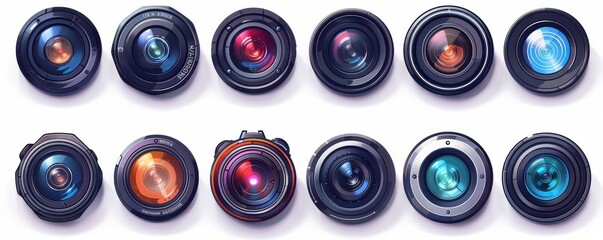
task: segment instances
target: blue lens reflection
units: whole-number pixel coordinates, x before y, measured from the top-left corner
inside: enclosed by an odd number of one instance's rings
[[[564,68],[568,62],[571,54],[571,48],[570,43],[567,37],[564,33],[553,27],[540,27],[528,35],[523,47],[523,52],[525,61],[532,70],[540,74],[553,74]]]

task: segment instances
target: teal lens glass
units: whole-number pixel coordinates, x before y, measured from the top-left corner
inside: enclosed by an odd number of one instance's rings
[[[569,183],[569,170],[563,161],[557,157],[552,155],[540,155],[533,158],[528,164],[524,176],[524,181],[527,189],[532,196],[540,200],[547,201],[553,200],[561,196],[567,190]]]
[[[433,195],[442,200],[454,200],[459,198],[466,192],[470,185],[471,179],[469,170],[466,164],[460,159],[451,155],[441,155],[443,156],[436,157],[428,167],[426,174],[426,181],[428,188]]]

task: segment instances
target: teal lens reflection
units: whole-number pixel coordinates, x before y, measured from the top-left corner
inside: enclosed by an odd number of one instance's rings
[[[540,200],[547,201],[553,200],[561,196],[567,190],[569,183],[569,172],[567,167],[563,161],[557,157],[552,155],[539,155],[532,159],[527,165],[524,176],[526,188],[532,196]]]
[[[449,155],[443,155],[434,159],[432,163],[428,166],[426,174],[426,181],[428,188],[433,195],[442,200],[455,200],[462,196],[464,192],[466,192],[470,184],[470,173],[468,168],[464,162],[455,156]]]

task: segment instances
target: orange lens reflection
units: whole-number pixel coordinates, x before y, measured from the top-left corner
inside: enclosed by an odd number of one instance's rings
[[[45,52],[47,59],[51,62],[55,64],[60,65],[64,64],[70,60],[73,55],[73,49],[70,41],[66,38],[62,36],[57,36],[50,39],[46,44],[45,48]]]
[[[131,189],[137,198],[142,201],[149,204],[163,204],[168,202],[175,198],[181,190],[184,177],[182,167],[176,157],[166,152],[159,150],[152,150],[140,155],[134,162],[131,167],[129,176]]]

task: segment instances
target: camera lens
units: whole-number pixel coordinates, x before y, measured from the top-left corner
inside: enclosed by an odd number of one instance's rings
[[[567,90],[577,82],[586,68],[589,58],[589,42],[585,31],[579,22],[569,14],[560,10],[547,8],[548,9],[538,9],[527,13],[517,20],[508,32],[505,43],[505,60],[508,70],[517,82],[530,91],[541,94],[555,94]]]
[[[579,147],[569,139],[561,135],[550,133],[538,133],[522,140],[511,150],[505,161],[503,171],[503,186],[506,197],[515,210],[525,217],[531,220],[544,223],[558,222],[567,218],[579,209],[586,199],[590,188],[591,178],[590,168],[587,158]]]
[[[318,148],[310,161],[307,173],[307,186],[311,197],[316,206],[326,215],[338,221],[346,223],[360,223],[370,220],[383,210],[391,198],[395,185],[395,173],[392,159],[383,146],[373,139],[359,134],[343,134],[329,140]]]
[[[115,187],[119,198],[124,206],[135,215],[144,219],[154,221],[160,221],[172,218],[184,211],[193,200],[198,186],[198,170],[194,157],[185,145],[173,138],[162,135],[149,135],[136,140],[125,149],[120,158],[115,170]]]
[[[173,8],[162,6],[142,7],[126,18],[120,25],[114,39],[112,53],[115,64],[122,80],[134,88],[142,92],[153,95],[161,94],[173,91],[183,86],[191,77],[198,63],[200,53],[197,33],[191,21]]]
[[[265,9],[255,8],[246,8],[233,13],[223,21],[215,32],[212,43],[212,58],[214,66],[218,74],[226,84],[239,91],[253,94],[267,92],[277,87],[286,80],[294,66],[296,54],[296,42],[292,31],[286,22],[279,16]]]
[[[101,51],[101,44],[99,35],[95,27],[89,19],[81,13],[69,8],[55,7],[43,10],[33,15],[25,24],[21,30],[17,40],[16,55],[19,68],[28,81],[37,88],[49,94],[56,95],[67,95],[72,94],[84,88],[92,79],[100,63]]]
[[[217,147],[211,173],[211,187],[215,200],[226,213],[239,220],[255,222],[269,219],[277,215],[287,207],[294,193],[296,181],[294,165],[290,158],[288,145],[284,140],[279,138],[271,140],[266,139],[263,131],[255,132],[243,131],[239,139],[234,141],[226,140],[220,143]]]
[[[427,137],[417,144],[410,154],[405,165],[403,180],[406,194],[413,207],[421,214],[431,220],[443,223],[453,223],[463,221],[477,214],[485,204],[489,197],[492,186],[492,168],[488,157],[482,147],[475,141],[467,136],[452,132],[440,132]]]
[[[427,11],[417,18],[408,31],[406,37],[404,45],[404,56],[408,70],[417,83],[427,90],[440,95],[456,95],[464,93],[474,88],[481,83],[488,73],[493,60],[493,47],[492,38],[488,29],[479,17],[467,9],[455,6],[440,6]]]
[[[370,91],[382,82],[390,70],[393,59],[393,45],[391,36],[385,24],[377,17],[369,12],[358,9],[344,9],[327,16],[317,27],[314,31],[310,45],[310,57],[313,70],[324,85],[337,92],[345,94],[360,94]]]
[[[79,218],[93,201],[102,185],[102,172],[97,162],[97,158],[93,151],[85,146],[75,135],[64,133],[52,133],[43,135],[36,143],[26,145],[20,154],[21,162],[16,172],[16,184],[17,192],[34,212],[43,220],[55,222],[62,222],[71,221]]]

